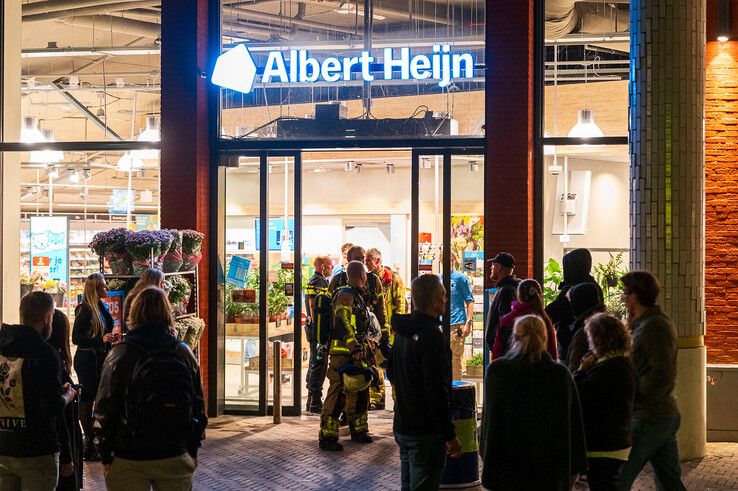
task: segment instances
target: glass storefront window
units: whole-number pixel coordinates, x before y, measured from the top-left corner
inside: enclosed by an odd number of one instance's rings
[[[246,56],[250,56],[256,68],[251,84],[239,90],[222,90],[221,135],[230,138],[343,138],[403,136],[422,137],[465,135],[483,135],[485,78],[484,68],[485,1],[435,3],[428,0],[406,3],[383,0],[366,2],[313,1],[290,2],[222,3],[221,19],[222,45],[224,54],[241,45],[249,49],[234,57],[235,69],[227,73],[242,83]],[[326,117],[319,105],[327,103],[342,104],[342,110],[328,108]],[[338,114],[344,119],[365,120],[360,123],[337,122]],[[386,70],[388,52],[397,65]],[[409,49],[406,66],[402,68],[403,48]],[[392,125],[378,123],[384,118],[398,120]],[[277,77],[269,68],[284,69]],[[372,57],[363,61],[362,50]],[[370,6],[365,16],[365,3]]]

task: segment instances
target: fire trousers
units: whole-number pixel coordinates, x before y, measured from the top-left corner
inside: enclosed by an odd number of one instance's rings
[[[341,375],[337,370],[341,365],[352,360],[351,356],[346,355],[330,354],[328,362],[327,377],[329,381],[329,388],[323,405],[319,437],[321,440],[332,439],[338,439],[339,433],[339,415],[345,410],[351,434],[356,434],[368,431],[368,422],[367,417],[369,398],[369,389],[359,392],[350,392],[345,390]]]

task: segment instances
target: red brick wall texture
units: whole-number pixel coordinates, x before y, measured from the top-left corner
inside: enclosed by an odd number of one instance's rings
[[[708,363],[738,364],[738,42],[708,42],[706,49],[705,154],[705,187],[706,253],[705,292],[707,317],[706,339]]]

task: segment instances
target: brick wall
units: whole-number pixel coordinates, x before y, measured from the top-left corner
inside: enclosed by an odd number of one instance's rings
[[[708,42],[706,50],[705,159],[706,229],[705,290],[707,321],[705,342],[708,348],[708,363],[738,363],[738,41],[728,43]]]

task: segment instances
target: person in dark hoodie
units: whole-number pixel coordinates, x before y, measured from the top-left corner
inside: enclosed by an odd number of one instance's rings
[[[155,287],[149,287],[140,292],[132,304],[129,331],[122,342],[112,348],[104,363],[95,405],[95,428],[104,468],[107,490],[156,489],[191,489],[193,472],[197,466],[197,454],[207,421],[197,361],[189,347],[175,338],[169,330],[173,323],[171,306],[164,291]]]
[[[53,298],[46,292],[32,292],[22,298],[20,304],[20,325],[3,325],[0,331],[0,383],[3,393],[0,403],[0,489],[6,491],[31,489],[36,490],[51,490],[56,487],[59,475],[60,443],[59,432],[67,428],[62,422],[65,407],[74,397],[77,391],[68,384],[63,384],[61,366],[58,354],[46,341],[50,335],[54,308]],[[68,463],[61,470],[67,474],[73,472],[73,464]]]
[[[568,329],[561,327],[560,332],[563,339],[558,338],[559,352],[559,360],[568,366],[572,373],[578,369],[582,360],[590,349],[587,336],[583,329],[587,319],[598,313],[605,312],[605,306],[600,300],[598,286],[592,283],[581,283],[571,288],[569,292],[569,297],[575,320],[569,325]]]
[[[603,294],[601,288],[591,274],[592,260],[591,253],[587,249],[581,248],[571,251],[563,256],[563,280],[559,286],[559,293],[556,299],[546,306],[546,312],[553,323],[557,334],[557,339],[562,347],[560,353],[565,355],[568,351],[568,344],[564,345],[562,341],[562,333],[565,341],[571,339],[561,332],[562,328],[567,329],[575,320],[568,294],[573,287],[581,283],[590,283],[595,284],[598,291],[598,296],[600,303],[604,303]]]
[[[486,321],[485,334],[485,339],[491,353],[492,352],[497,329],[501,318],[512,310],[512,303],[516,298],[518,285],[521,281],[514,276],[515,259],[512,255],[506,252],[500,252],[493,258],[487,261],[490,263],[490,281],[496,290],[494,298],[490,306]]]
[[[392,319],[395,337],[388,365],[388,376],[396,390],[393,427],[396,441],[400,448],[402,490],[438,489],[443,471],[446,456],[458,459],[462,450],[460,441],[456,438],[450,410],[451,366],[451,355],[448,342],[442,334],[440,317],[445,312],[446,298],[445,289],[436,275],[423,275],[412,281],[411,292],[414,309],[411,314],[395,314]]]

